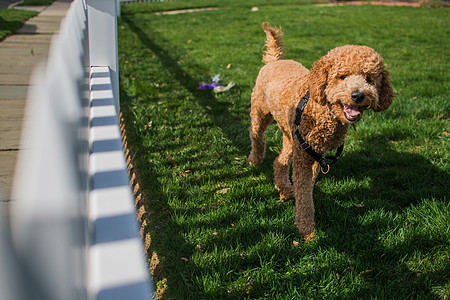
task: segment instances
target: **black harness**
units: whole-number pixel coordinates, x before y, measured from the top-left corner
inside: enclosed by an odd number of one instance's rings
[[[302,149],[306,151],[310,156],[320,164],[322,173],[326,174],[330,171],[330,166],[334,164],[339,158],[343,151],[344,144],[338,147],[335,156],[328,156],[324,157],[319,154],[304,140],[299,131],[298,127],[300,124],[303,112],[309,100],[310,96],[309,90],[301,100],[296,110],[297,114],[296,115],[295,124],[297,129],[293,130],[292,134],[294,141],[296,136],[299,141]],[[326,160],[330,160],[329,164]]]

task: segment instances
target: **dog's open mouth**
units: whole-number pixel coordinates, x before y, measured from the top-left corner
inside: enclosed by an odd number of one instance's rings
[[[361,111],[360,111],[358,106],[351,106],[343,105],[343,111],[345,116],[348,121],[353,122],[357,120],[359,115],[361,114]]]

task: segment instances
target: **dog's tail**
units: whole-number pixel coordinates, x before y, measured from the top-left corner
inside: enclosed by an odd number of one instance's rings
[[[282,60],[284,57],[284,46],[282,41],[283,33],[281,28],[276,28],[272,26],[268,23],[262,23],[263,30],[265,31],[267,39],[264,46],[263,51],[263,57],[262,61],[266,64],[275,61]]]

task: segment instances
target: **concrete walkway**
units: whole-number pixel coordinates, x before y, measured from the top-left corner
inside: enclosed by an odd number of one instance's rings
[[[11,188],[17,155],[20,148],[20,137],[25,105],[31,72],[37,64],[46,60],[51,41],[52,35],[58,32],[61,21],[72,3],[68,0],[56,0],[53,4],[47,7],[35,7],[34,9],[41,12],[35,17],[28,20],[22,28],[15,34],[0,42],[0,214],[7,214],[9,205]]]

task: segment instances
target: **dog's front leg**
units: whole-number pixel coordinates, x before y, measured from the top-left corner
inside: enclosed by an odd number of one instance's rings
[[[299,145],[295,145],[293,153],[293,175],[295,199],[295,221],[300,234],[306,239],[312,238],[313,236],[315,223],[314,218],[314,212],[313,191],[315,179],[318,174],[318,165],[305,151],[301,149]]]
[[[280,200],[285,201],[294,198],[293,188],[289,178],[289,169],[291,160],[292,152],[292,138],[284,133],[283,136],[283,146],[279,156],[275,159],[274,164],[274,173],[275,185],[276,189],[280,192]]]

